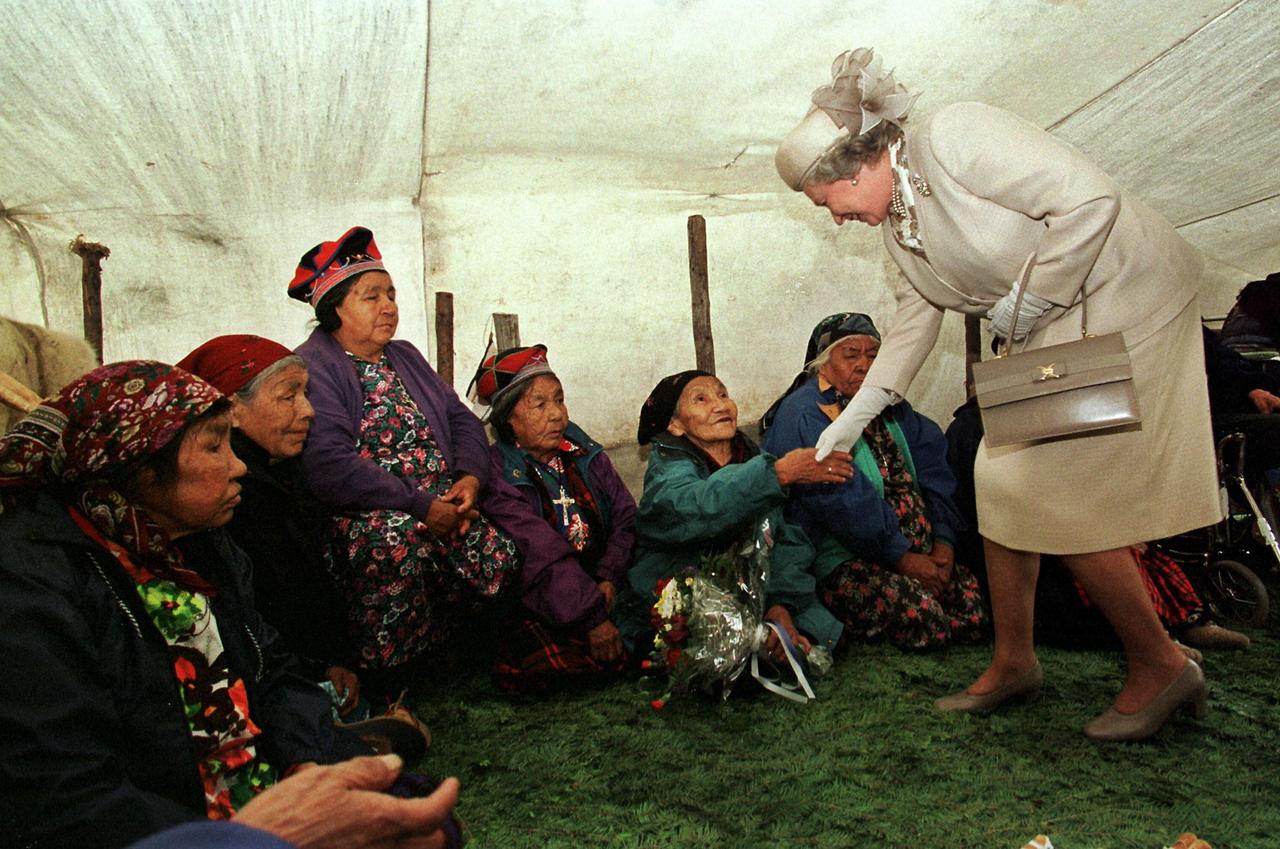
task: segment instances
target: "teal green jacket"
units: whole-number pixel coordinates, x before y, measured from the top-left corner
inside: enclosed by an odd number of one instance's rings
[[[800,527],[785,522],[782,507],[788,498],[773,469],[774,457],[760,453],[746,461],[711,471],[703,455],[683,439],[664,433],[654,438],[637,516],[635,561],[618,604],[616,621],[630,648],[646,649],[650,635],[649,611],[656,598],[656,582],[697,564],[703,555],[724,550],[747,524],[767,518],[775,533],[765,607],[781,604],[791,611],[796,627],[818,643],[831,649],[841,636],[843,625],[819,602],[811,566],[815,551]]]

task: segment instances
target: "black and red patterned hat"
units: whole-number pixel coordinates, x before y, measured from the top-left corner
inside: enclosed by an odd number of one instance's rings
[[[474,381],[476,399],[482,404],[493,405],[512,389],[539,374],[554,374],[547,359],[547,347],[539,344],[534,346],[509,348],[487,357],[477,371]]]
[[[343,281],[363,272],[376,270],[385,271],[380,252],[369,229],[357,226],[350,229],[335,241],[324,242],[308,250],[300,260],[293,279],[288,288],[288,296],[315,306],[326,294]]]

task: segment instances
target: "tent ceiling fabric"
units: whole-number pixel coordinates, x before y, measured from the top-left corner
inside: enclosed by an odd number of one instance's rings
[[[687,214],[708,216],[717,349],[750,408],[766,403],[789,376],[814,319],[855,305],[888,316],[887,267],[875,234],[836,228],[776,179],[772,147],[802,114],[837,52],[872,45],[920,99],[919,114],[955,100],[978,99],[1011,109],[1074,143],[1175,222],[1210,259],[1209,313],[1224,308],[1242,282],[1280,267],[1280,73],[1274,60],[1280,27],[1273,0],[1094,0],[794,0],[655,0],[648,2],[512,0],[238,0],[217,5],[184,0],[13,0],[0,6],[0,197],[7,227],[0,228],[0,312],[74,331],[79,327],[78,261],[64,250],[77,232],[114,250],[106,266],[107,356],[177,356],[214,333],[243,330],[300,342],[308,312],[280,294],[301,251],[357,222],[373,226],[402,284],[402,333],[428,351],[430,293],[451,290],[457,296],[459,386],[481,350],[485,318],[493,311],[517,311],[530,341],[548,341],[570,387],[597,407],[584,422],[621,438],[652,379],[691,360],[683,234]],[[942,352],[917,386],[944,394],[925,409],[943,417],[956,391],[956,351]],[[599,340],[611,336],[663,354],[599,359]],[[610,379],[631,387],[621,394],[598,391]],[[783,322],[763,341],[759,322]]]

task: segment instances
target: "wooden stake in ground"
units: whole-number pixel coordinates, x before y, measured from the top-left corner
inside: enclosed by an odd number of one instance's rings
[[[84,337],[96,353],[98,365],[103,363],[103,336],[101,290],[102,286],[101,261],[110,256],[110,250],[104,245],[84,241],[82,234],[70,243],[69,249],[82,258],[82,298]]]
[[[692,309],[693,333],[696,369],[715,374],[714,346],[712,332],[708,280],[705,218],[699,215],[693,215],[688,218],[687,226]]]
[[[437,292],[435,299],[436,365],[437,372],[446,385],[452,386],[454,379],[454,323],[453,294],[448,292]]]
[[[518,314],[494,313],[493,317],[496,347],[498,352],[514,347],[520,346],[520,336]]]

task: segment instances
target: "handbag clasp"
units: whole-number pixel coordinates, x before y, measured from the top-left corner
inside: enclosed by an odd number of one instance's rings
[[[1045,366],[1039,366],[1040,374],[1033,380],[1036,382],[1043,382],[1052,379],[1059,379],[1063,376],[1056,371],[1056,363],[1051,363]]]

